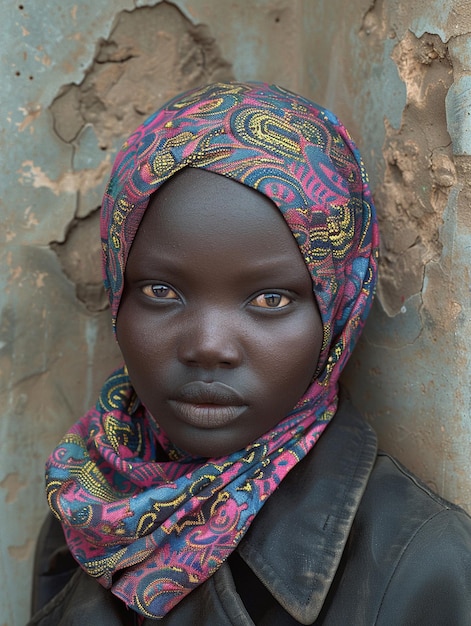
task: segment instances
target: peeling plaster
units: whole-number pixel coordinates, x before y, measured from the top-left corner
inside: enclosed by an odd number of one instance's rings
[[[31,105],[27,108],[23,107],[19,107],[18,109],[24,116],[24,120],[20,123],[16,124],[19,132],[23,132],[26,128],[30,127],[31,135],[34,131],[34,128],[29,126],[41,115],[42,109],[40,105]]]
[[[183,90],[216,80],[232,78],[230,64],[221,58],[218,48],[207,27],[203,25],[195,26],[174,6],[165,1],[153,7],[146,7],[120,13],[108,38],[100,42],[92,65],[81,83],[64,86],[51,106],[55,131],[64,142],[72,142],[87,123],[93,124],[102,151],[114,147],[117,140],[121,142],[125,137],[161,104]]]
[[[391,316],[397,315],[408,299],[422,291],[425,267],[429,262],[438,260],[442,246],[439,236],[439,230],[450,190],[456,181],[456,172],[452,156],[451,141],[448,135],[444,102],[453,79],[452,70],[446,47],[438,36],[426,34],[418,40],[410,31],[395,47],[393,54],[400,76],[406,85],[407,97],[400,128],[395,130],[385,119],[386,132],[383,154],[386,165],[383,181],[376,191],[377,202],[380,207],[380,225],[382,236],[382,246],[379,289],[378,294],[385,311]]]
[[[219,50],[207,27],[203,25],[194,25],[172,4],[163,2],[153,7],[146,7],[119,13],[108,39],[99,42],[93,62],[81,83],[65,85],[50,106],[55,131],[61,140],[72,145],[74,150],[73,161],[75,166],[91,160],[90,154],[107,154],[90,168],[66,172],[60,179],[52,181],[32,162],[24,161],[21,177],[35,186],[47,187],[57,194],[65,191],[76,192],[78,197],[76,216],[67,228],[65,245],[52,243],[67,277],[75,283],[77,297],[92,312],[103,310],[107,302],[101,285],[98,216],[93,213],[101,198],[105,177],[111,166],[111,156],[127,135],[160,105],[181,91],[216,80],[232,79],[231,66],[220,55]],[[86,246],[88,241],[96,241],[96,245]]]
[[[471,504],[470,466],[469,457],[471,394],[468,382],[471,369],[470,346],[471,284],[469,266],[471,243],[471,171],[467,111],[471,102],[468,91],[471,68],[471,3],[459,1],[403,3],[399,0],[374,0],[366,12],[359,40],[352,36],[353,55],[363,54],[354,77],[362,86],[354,101],[353,112],[363,112],[360,136],[367,147],[374,146],[371,156],[364,152],[368,166],[373,165],[374,194],[380,220],[382,241],[379,292],[364,333],[344,373],[343,381],[378,433],[381,447],[395,455],[436,490],[470,510]],[[405,88],[404,103],[398,90],[391,89],[391,61],[396,68]],[[376,143],[381,134],[374,126],[382,112],[385,132],[380,158]],[[366,82],[360,74],[369,62]],[[391,58],[380,56],[387,51]]]
[[[107,155],[101,162],[97,168],[74,171],[65,171],[58,179],[53,180],[43,171],[41,167],[28,160],[23,161],[22,165],[22,169],[18,171],[19,176],[18,181],[21,184],[28,184],[36,188],[45,188],[51,190],[55,196],[59,196],[65,193],[80,193],[84,194],[95,187],[102,182],[104,175],[109,172],[111,165],[110,155]]]
[[[464,34],[469,34],[471,31],[471,13],[470,0],[453,0],[453,2],[441,0],[428,0],[427,5],[427,11],[423,10],[420,2],[404,5],[408,13],[412,7],[412,15],[407,16],[411,19],[410,27],[417,37],[421,37],[427,33],[435,33],[441,38],[442,42],[447,43],[451,38]]]
[[[470,462],[469,456],[471,397],[467,378],[471,367],[471,279],[468,260],[471,247],[471,161],[469,157],[467,85],[471,74],[471,14],[469,0],[435,0],[406,3],[401,0],[333,0],[309,3],[302,0],[255,0],[247,2],[130,0],[67,3],[51,0],[5,9],[2,14],[6,45],[0,56],[2,75],[2,176],[0,180],[1,256],[5,270],[0,277],[0,397],[4,411],[0,426],[2,533],[0,590],[5,626],[19,626],[28,620],[23,588],[31,573],[32,544],[46,509],[43,493],[44,459],[71,423],[93,404],[104,376],[121,360],[110,327],[99,275],[99,243],[94,231],[105,179],[122,138],[162,101],[196,82],[227,78],[276,81],[336,110],[354,135],[368,164],[384,234],[380,292],[361,343],[349,363],[351,395],[377,429],[382,447],[393,453],[446,496],[471,508]]]
[[[17,499],[19,491],[26,486],[26,483],[20,478],[19,474],[15,472],[16,473],[8,473],[3,479],[0,483],[0,488],[6,491],[5,499],[5,503],[9,504],[13,502]]]
[[[99,236],[99,208],[84,219],[75,219],[70,226],[64,242],[52,242],[51,247],[56,253],[66,276],[74,283],[78,300],[85,304],[86,308],[92,312],[104,310],[108,304],[108,300],[104,290],[101,271],[101,246]]]
[[[8,546],[8,552],[11,558],[15,560],[26,560],[30,558],[32,554],[34,549],[35,541],[30,538],[24,544],[17,546]]]

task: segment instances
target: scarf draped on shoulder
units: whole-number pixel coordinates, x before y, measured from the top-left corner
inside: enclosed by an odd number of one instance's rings
[[[235,548],[267,499],[290,470],[310,451],[337,409],[338,378],[359,336],[371,306],[377,275],[378,229],[367,177],[358,151],[345,128],[332,113],[302,97],[275,86],[259,83],[218,83],[176,97],[145,121],[128,139],[117,156],[102,204],[101,227],[104,278],[115,324],[123,287],[123,277],[130,248],[152,193],[183,167],[202,168],[231,178],[261,192],[276,204],[294,235],[310,273],[323,325],[323,344],[316,378],[292,411],[277,426],[244,449],[222,458],[193,458],[175,447],[158,425],[158,414],[151,419],[132,388],[125,366],[113,373],[103,387],[97,404],[71,428],[48,460],[46,474],[47,496],[51,508],[62,523],[71,552],[82,568],[139,614],[160,619],[186,595],[212,575]]]

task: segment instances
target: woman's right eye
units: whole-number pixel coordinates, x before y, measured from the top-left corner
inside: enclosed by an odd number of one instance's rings
[[[178,295],[173,289],[166,285],[162,284],[150,284],[142,287],[143,293],[147,296],[154,299],[167,300],[173,300],[178,299]]]

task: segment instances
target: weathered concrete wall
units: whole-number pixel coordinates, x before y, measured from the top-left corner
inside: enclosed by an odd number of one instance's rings
[[[380,436],[382,446],[392,452],[442,494],[471,510],[470,414],[471,410],[470,376],[471,368],[471,286],[469,272],[471,244],[469,118],[471,107],[469,84],[470,62],[471,2],[384,2],[376,1],[364,17],[362,27],[354,47],[355,55],[368,59],[376,70],[363,82],[367,93],[359,135],[373,151],[366,157],[374,176],[376,197],[381,221],[382,243],[381,277],[376,306],[361,345],[350,365],[346,379],[356,402],[364,408]],[[369,138],[367,129],[371,116],[384,119],[383,132]],[[396,99],[384,106],[391,85]]]
[[[375,188],[383,235],[381,281],[377,303],[360,348],[355,354],[345,379],[358,405],[364,408],[380,434],[381,442],[441,492],[471,509],[469,442],[471,330],[470,325],[470,166],[471,1],[371,0],[176,0],[171,2],[119,0],[79,0],[69,3],[52,0],[41,3],[26,2],[0,9],[3,24],[1,126],[0,230],[2,271],[0,278],[0,397],[4,408],[0,424],[0,505],[2,524],[0,543],[0,625],[17,626],[27,621],[29,599],[25,594],[38,527],[46,511],[43,492],[43,460],[69,425],[93,403],[100,385],[119,358],[111,332],[100,280],[97,211],[113,155],[123,137],[160,103],[185,88],[220,78],[263,79],[297,90],[334,109],[346,123],[362,149]]]

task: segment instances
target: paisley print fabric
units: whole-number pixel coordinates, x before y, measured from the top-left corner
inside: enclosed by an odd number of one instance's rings
[[[305,395],[279,425],[246,448],[223,458],[194,458],[177,449],[158,426],[159,415],[150,417],[136,396],[124,366],[109,377],[95,406],[71,428],[48,461],[46,480],[49,505],[62,522],[70,550],[82,567],[135,611],[146,616],[161,618],[187,594],[207,579],[234,550],[268,497],[290,470],[309,452],[337,409],[338,378],[358,338],[372,303],[377,271],[378,235],[376,219],[366,174],[358,151],[345,128],[331,112],[282,88],[259,83],[215,84],[178,96],[145,121],[126,142],[117,156],[103,202],[101,227],[104,278],[115,323],[121,297],[127,256],[152,193],[183,167],[199,167],[232,178],[263,193],[276,204],[295,237],[312,278],[313,288],[323,322],[324,337],[317,375]]]

